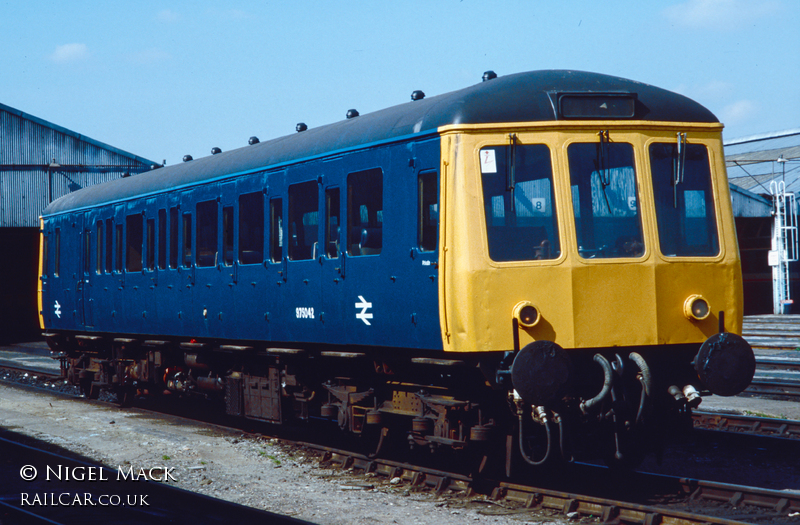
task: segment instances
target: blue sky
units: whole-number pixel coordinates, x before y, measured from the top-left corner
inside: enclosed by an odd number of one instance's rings
[[[422,89],[429,97],[478,83],[483,72],[490,69],[501,75],[539,69],[577,69],[626,77],[682,93],[709,107],[726,126],[725,139],[800,127],[800,0],[526,1],[429,0],[425,1],[179,1],[86,1],[0,0],[0,102],[148,159],[177,164],[185,153],[202,158],[215,146],[228,150],[243,146],[253,134],[264,140],[293,133],[297,121],[312,127],[342,120],[348,108],[357,108],[362,114],[408,101],[413,90]]]

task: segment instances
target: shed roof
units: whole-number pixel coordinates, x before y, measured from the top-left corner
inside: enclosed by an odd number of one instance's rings
[[[1,103],[0,104],[0,112],[6,112],[37,124],[46,127],[77,140],[97,147],[130,159],[139,164],[153,165],[155,162],[127,152],[115,147],[96,140],[40,118]]]
[[[730,182],[742,188],[760,194],[768,195],[770,182],[774,180],[783,181],[785,176],[786,190],[793,192],[800,192],[800,129],[785,130],[726,141],[724,147],[728,177]],[[787,162],[779,162],[778,159],[782,159]]]

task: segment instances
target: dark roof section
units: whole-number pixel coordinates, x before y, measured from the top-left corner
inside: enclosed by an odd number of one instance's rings
[[[86,189],[66,196],[54,202],[44,212],[44,216],[78,208],[112,202],[138,195],[151,194],[232,174],[256,170],[382,141],[389,141],[414,134],[435,132],[439,127],[454,124],[476,124],[550,121],[559,119],[554,108],[556,94],[563,93],[635,93],[637,98],[633,120],[680,122],[719,122],[712,113],[699,104],[681,95],[635,81],[594,73],[559,70],[549,70],[514,74],[500,77],[456,91],[415,101],[268,141]]]

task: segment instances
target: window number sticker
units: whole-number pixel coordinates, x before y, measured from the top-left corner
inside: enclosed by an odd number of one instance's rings
[[[634,212],[637,210],[637,206],[636,197],[628,197],[628,206],[630,210]]]
[[[495,150],[491,149],[485,149],[480,152],[481,173],[497,173],[496,159],[495,154]]]
[[[542,198],[531,198],[531,202],[534,212],[539,213],[546,213],[546,199]]]

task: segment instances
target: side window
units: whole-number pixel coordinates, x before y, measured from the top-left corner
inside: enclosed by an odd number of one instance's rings
[[[278,198],[270,200],[270,257],[273,262],[281,262],[283,255],[283,236],[282,213],[282,200]]]
[[[167,214],[166,209],[160,209],[158,212],[158,269],[166,269],[167,253],[166,247],[167,245],[166,227],[167,219]]]
[[[151,218],[146,221],[146,269],[151,271],[155,270],[155,219]]]
[[[59,277],[60,271],[60,228],[55,228],[54,249],[54,275]]]
[[[115,252],[114,271],[118,272],[122,272],[123,258],[123,224],[115,224]]]
[[[380,254],[382,246],[383,202],[383,172],[379,167],[365,171],[349,173],[348,180],[347,216],[348,220],[347,245],[348,255],[371,255]]]
[[[419,175],[418,186],[418,247],[420,251],[434,251],[437,247],[437,238],[439,217],[438,198],[438,174],[435,172],[426,172]]]
[[[169,244],[170,248],[169,259],[169,267],[174,269],[178,267],[179,251],[179,211],[177,207],[171,207],[169,211],[169,238],[170,236]]]
[[[288,251],[289,260],[306,260],[316,258],[318,243],[317,239],[319,219],[318,202],[318,186],[316,180],[289,186],[288,217],[289,236]]]
[[[87,227],[84,231],[83,238],[84,258],[83,273],[89,275],[91,266],[91,255],[92,251],[91,238],[91,230]]]
[[[339,188],[328,188],[325,193],[326,214],[325,231],[325,250],[327,258],[337,258],[339,255],[339,236],[340,222],[339,218],[340,210],[340,192]]]
[[[182,234],[183,240],[183,250],[182,267],[191,267],[192,263],[192,217],[190,213],[185,213],[182,218],[183,222]]]
[[[544,260],[559,258],[561,252],[556,212],[550,151],[545,144],[515,144],[482,148],[479,153],[489,256],[493,261]]]
[[[260,192],[244,194],[239,197],[239,251],[238,256],[240,264],[254,264],[263,262],[264,230],[264,195]],[[277,259],[280,260],[280,254]]]
[[[198,267],[209,267],[216,266],[218,257],[217,249],[218,233],[218,204],[216,200],[201,202],[197,204],[197,232],[196,263]]]
[[[233,263],[234,255],[234,207],[223,207],[223,224],[222,228],[223,236],[223,243],[222,247],[223,253],[223,264],[230,267]]]
[[[41,237],[42,241],[42,270],[41,270],[43,277],[48,275],[50,265],[49,260],[49,240],[50,236],[47,232],[47,227],[45,226]]]
[[[127,242],[126,245],[126,265],[125,267],[128,272],[142,271],[143,230],[143,214],[134,214],[126,217]]]
[[[111,274],[113,270],[113,250],[114,228],[114,220],[109,218],[105,222],[105,273]]]
[[[98,275],[102,273],[102,268],[104,257],[103,248],[104,232],[103,230],[104,224],[102,220],[98,220],[96,224],[96,269],[95,271]]]

